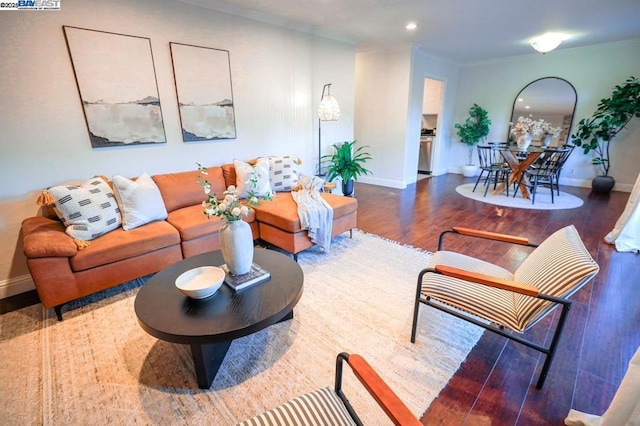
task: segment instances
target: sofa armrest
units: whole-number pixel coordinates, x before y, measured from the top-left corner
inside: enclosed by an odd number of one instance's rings
[[[70,236],[65,233],[65,227],[60,221],[40,216],[25,219],[22,223],[23,244],[25,257],[32,259],[34,258],[57,257],[70,257],[75,255],[78,249],[76,244]]]

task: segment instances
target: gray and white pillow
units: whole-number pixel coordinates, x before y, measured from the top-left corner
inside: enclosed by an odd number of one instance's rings
[[[299,159],[295,156],[282,156],[278,157],[268,157],[269,161],[269,179],[273,190],[277,192],[290,191],[298,184],[299,178],[299,172],[298,168],[299,164]]]
[[[66,227],[65,232],[76,240],[90,241],[121,226],[121,214],[113,192],[108,183],[100,177],[95,177],[79,186],[58,186],[49,188],[47,192],[53,196],[54,200],[53,208],[60,219]]]

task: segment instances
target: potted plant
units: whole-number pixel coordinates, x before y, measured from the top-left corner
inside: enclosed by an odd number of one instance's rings
[[[361,175],[370,174],[372,173],[363,166],[366,161],[371,159],[370,154],[363,149],[367,146],[362,146],[355,149],[356,140],[349,142],[347,141],[333,145],[335,154],[322,156],[322,160],[329,163],[329,167],[327,171],[327,180],[332,181],[339,176],[342,181],[342,191],[345,196],[351,196],[353,192],[354,181]]]
[[[640,117],[640,80],[634,77],[630,77],[621,85],[616,85],[610,97],[601,100],[592,116],[579,121],[575,134],[571,136],[574,144],[583,148],[583,153],[587,154],[592,151],[596,154],[591,162],[597,167],[600,174],[592,180],[592,189],[596,192],[609,192],[616,185],[613,177],[609,176],[610,164],[609,154],[610,144],[619,132],[630,122],[633,117]]]
[[[473,148],[479,141],[484,139],[488,134],[491,121],[486,110],[474,103],[469,110],[469,116],[463,124],[457,123],[453,126],[457,129],[457,134],[463,144],[468,145],[468,161],[467,165],[463,166],[463,175],[466,177],[471,177],[475,175],[477,169],[472,160],[473,154]]]

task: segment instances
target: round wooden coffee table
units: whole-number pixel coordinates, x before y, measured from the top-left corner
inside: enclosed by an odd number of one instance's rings
[[[299,265],[289,257],[275,251],[255,248],[254,262],[272,274],[270,280],[244,289],[236,293],[225,284],[211,297],[200,300],[191,299],[181,293],[175,286],[175,279],[185,271],[202,266],[218,266],[225,263],[219,251],[201,254],[181,261],[155,274],[139,291],[135,300],[135,310],[140,326],[149,334],[164,341],[190,345],[199,388],[209,389],[233,340],[256,332],[276,323],[293,318],[293,308],[300,299],[303,289],[303,272]]]

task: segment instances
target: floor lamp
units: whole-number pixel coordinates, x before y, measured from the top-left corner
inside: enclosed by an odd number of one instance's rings
[[[335,97],[330,94],[330,89],[331,83],[324,85],[322,90],[321,101],[318,107],[319,126],[318,124],[319,131],[318,146],[318,175],[323,176],[322,168],[321,139],[321,123],[324,121],[338,121],[340,114],[340,107]]]

